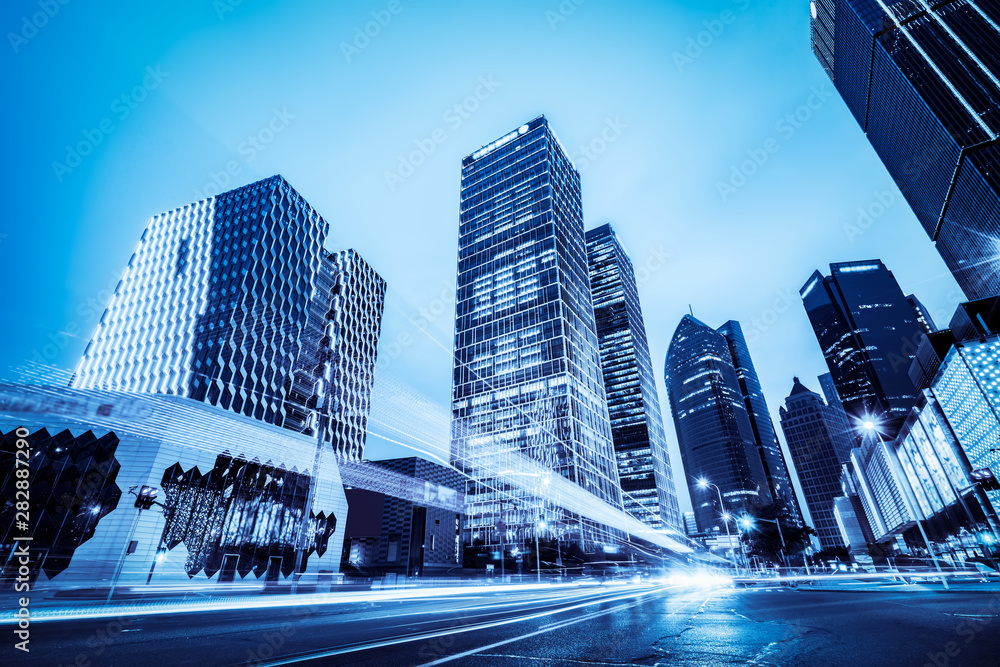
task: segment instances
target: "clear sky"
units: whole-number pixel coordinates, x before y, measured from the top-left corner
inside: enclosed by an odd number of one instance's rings
[[[733,318],[742,321],[774,420],[795,375],[819,392],[816,375],[827,370],[796,293],[814,269],[839,261],[882,258],[907,292],[915,292],[943,325],[960,299],[957,286],[809,49],[808,2],[746,0],[481,2],[190,0],[156,3],[9,0],[0,11],[7,136],[6,211],[0,223],[0,246],[7,277],[1,294],[0,369],[40,362],[71,369],[80,357],[119,276],[152,214],[280,172],[333,226],[329,248],[354,247],[388,280],[389,290],[382,336],[380,373],[421,393],[446,412],[449,404],[461,157],[544,112],[581,172],[586,226],[612,222],[635,265],[683,509],[689,505],[663,386],[662,365],[672,332],[687,309],[713,327]],[[366,452],[373,459],[410,453],[374,437]],[[422,308],[429,316],[428,337],[409,322]],[[859,208],[873,214],[859,225]]]

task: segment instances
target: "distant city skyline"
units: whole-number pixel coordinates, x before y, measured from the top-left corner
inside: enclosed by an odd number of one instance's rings
[[[18,323],[1,334],[4,374],[26,362],[74,369],[150,216],[185,204],[209,191],[232,189],[274,174],[284,175],[332,225],[327,249],[355,248],[388,282],[377,373],[408,385],[445,411],[450,402],[460,158],[540,113],[548,115],[580,173],[586,230],[611,219],[634,266],[654,367],[659,368],[676,324],[690,306],[701,320],[741,322],[773,417],[793,375],[812,378],[826,370],[796,292],[814,268],[838,261],[879,258],[893,271],[906,294],[915,293],[940,323],[964,297],[809,48],[809,14],[806,6],[770,7],[741,2],[582,4],[569,16],[528,2],[499,9],[444,2],[431,8],[406,5],[364,48],[354,45],[355,35],[385,3],[335,7],[246,1],[219,15],[210,4],[183,2],[126,19],[109,3],[86,13],[70,5],[0,62],[11,88],[38,91],[10,108],[12,161],[22,166],[10,176],[14,198],[0,240],[20,287],[4,294],[4,309]],[[377,458],[413,455],[378,431],[369,436],[365,456]],[[11,3],[0,10],[4,25],[17,27],[33,3]],[[674,470],[680,465],[671,419],[664,420]],[[690,507],[686,491],[680,490],[681,509]],[[468,25],[491,25],[489,31],[469,31]],[[737,189],[721,197],[719,183]],[[661,401],[667,395],[657,372]]]

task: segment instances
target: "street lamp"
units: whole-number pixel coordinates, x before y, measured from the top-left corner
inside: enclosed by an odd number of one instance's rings
[[[726,511],[721,490],[717,485],[710,482],[704,478],[697,479],[697,486],[702,489],[706,489],[711,486],[717,491],[720,504],[721,517],[723,519],[727,537],[727,542],[731,551],[735,550],[733,546],[729,526],[730,513]],[[733,564],[734,568],[736,568],[734,553]]]

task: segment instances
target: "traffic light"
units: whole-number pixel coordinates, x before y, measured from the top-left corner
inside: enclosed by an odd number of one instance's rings
[[[142,509],[150,509],[155,502],[158,490],[154,487],[148,486],[142,486],[136,498],[135,507]]]
[[[970,476],[972,481],[980,486],[983,490],[990,491],[996,491],[1000,490],[1000,484],[994,475],[991,469],[987,467],[971,471]]]

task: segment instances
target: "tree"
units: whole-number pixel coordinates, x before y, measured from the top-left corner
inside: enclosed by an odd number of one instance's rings
[[[754,516],[741,517],[740,521],[749,520],[750,527],[742,527],[742,540],[751,554],[755,555],[772,563],[780,564],[784,562],[782,558],[782,536],[784,540],[784,552],[789,560],[811,544],[810,536],[816,534],[812,527],[796,525],[782,503],[778,502],[760,508]],[[780,535],[777,524],[772,521],[779,521],[781,528]]]

